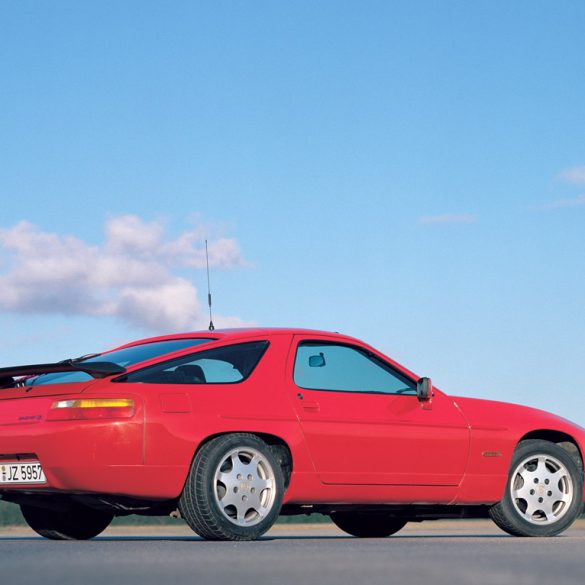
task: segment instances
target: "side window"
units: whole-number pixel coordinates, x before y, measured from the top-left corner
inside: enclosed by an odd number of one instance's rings
[[[360,349],[344,345],[320,343],[316,342],[302,342],[297,349],[294,370],[294,380],[296,385],[306,389],[327,390],[334,391],[416,395],[416,384],[374,356]]]
[[[142,369],[117,379],[121,382],[126,382],[160,384],[205,384],[236,383],[245,380],[252,372],[260,360],[268,346],[268,341],[241,343],[203,351]]]

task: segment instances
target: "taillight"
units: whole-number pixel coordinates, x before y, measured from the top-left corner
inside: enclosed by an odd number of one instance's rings
[[[82,398],[84,399],[65,400],[61,400],[53,402],[46,419],[48,421],[77,420],[116,419],[130,418],[134,416],[135,410],[135,405],[133,399],[117,398]]]

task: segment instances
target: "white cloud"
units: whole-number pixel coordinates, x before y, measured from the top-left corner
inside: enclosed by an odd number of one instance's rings
[[[106,311],[114,315],[124,315],[125,319],[134,324],[146,326],[156,330],[162,323],[172,330],[180,330],[189,328],[189,324],[194,324],[203,321],[195,287],[187,280],[180,278],[174,278],[168,282],[150,287],[127,287],[122,289],[117,300],[109,307],[105,307]]]
[[[106,316],[119,318],[131,324],[157,331],[191,330],[208,326],[208,316],[200,304],[196,287],[176,271],[180,269],[203,269],[205,265],[205,250],[201,227],[181,233],[174,239],[167,238],[164,224],[158,221],[146,222],[134,214],[109,218],[105,226],[105,242],[102,246],[91,245],[73,236],[44,232],[29,222],[22,221],[10,228],[0,228],[0,311],[8,312]],[[209,240],[209,265],[229,269],[246,265],[236,240],[222,237]],[[217,316],[214,320],[216,326],[239,326],[247,324],[237,317]]]
[[[557,178],[561,181],[567,183],[575,185],[585,185],[585,166],[577,166],[570,168],[566,169],[560,172]]]
[[[122,253],[135,253],[149,255],[156,250],[160,250],[164,235],[164,230],[163,225],[159,222],[152,222],[148,223],[136,216],[130,215],[114,217],[107,222],[105,229],[107,240],[107,248],[113,252]]]
[[[556,200],[536,207],[536,209],[543,210],[549,210],[581,206],[585,205],[585,194],[572,198],[565,198]]]
[[[439,224],[472,224],[477,222],[478,218],[476,214],[467,213],[455,214],[450,214],[443,214],[431,216],[426,216],[419,218],[419,222],[426,225]]]

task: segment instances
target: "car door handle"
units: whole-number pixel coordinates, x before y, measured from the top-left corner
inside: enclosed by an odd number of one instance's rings
[[[303,394],[299,392],[298,394],[297,392],[297,397],[301,402],[302,400],[302,409],[308,412],[319,412],[320,408],[320,406],[318,402],[312,401],[305,401]]]
[[[309,412],[317,412],[320,410],[320,406],[318,402],[311,402],[303,401],[302,406],[303,410]]]

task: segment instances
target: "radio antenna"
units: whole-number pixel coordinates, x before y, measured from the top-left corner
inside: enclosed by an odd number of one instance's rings
[[[205,242],[206,262],[207,274],[208,296],[208,300],[209,314],[210,320],[208,329],[212,332],[215,328],[212,319],[212,300],[210,286],[209,258],[208,257],[208,243],[206,238]]]

